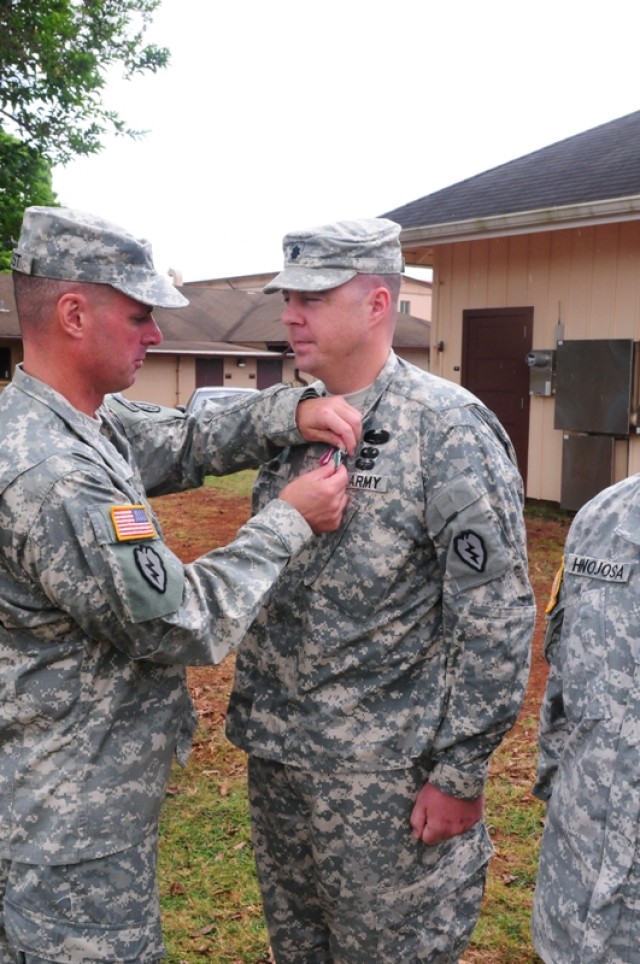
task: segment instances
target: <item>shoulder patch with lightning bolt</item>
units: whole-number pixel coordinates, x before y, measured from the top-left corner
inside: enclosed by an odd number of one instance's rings
[[[141,545],[134,548],[134,557],[136,565],[142,576],[150,586],[160,593],[164,593],[166,589],[167,579],[167,573],[161,557],[158,552],[148,545]]]
[[[480,572],[484,572],[487,561],[487,551],[483,540],[481,536],[472,530],[465,530],[458,535],[454,540],[454,547],[455,551],[459,557],[464,563],[475,571]]]

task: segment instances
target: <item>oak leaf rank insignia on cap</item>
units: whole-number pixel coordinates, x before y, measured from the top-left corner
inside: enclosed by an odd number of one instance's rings
[[[127,504],[129,505],[112,506],[110,512],[113,524],[118,541],[125,541],[152,538],[156,537],[156,531],[145,506],[141,504]]]

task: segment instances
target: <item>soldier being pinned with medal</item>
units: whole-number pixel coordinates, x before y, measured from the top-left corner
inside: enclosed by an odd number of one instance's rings
[[[466,946],[478,916],[492,847],[483,820],[483,799],[489,759],[516,718],[525,689],[535,612],[527,571],[522,483],[508,436],[493,414],[466,390],[400,360],[391,349],[402,268],[399,225],[385,219],[364,219],[293,232],[284,238],[284,269],[265,289],[283,296],[282,316],[299,369],[319,380],[311,385],[321,394],[342,395],[363,414],[363,435],[355,451],[340,459],[348,472],[349,503],[340,526],[299,555],[282,575],[239,650],[227,726],[228,737],[249,753],[249,791],[256,858],[273,953],[278,964],[339,961],[353,964],[455,961]],[[280,486],[326,455],[320,446],[284,450],[260,469],[254,492],[254,511],[260,512]]]

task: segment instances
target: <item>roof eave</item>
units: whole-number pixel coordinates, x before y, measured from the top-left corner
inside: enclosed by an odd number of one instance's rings
[[[244,358],[248,357],[261,358],[293,357],[293,353],[289,350],[283,352],[255,349],[249,347],[243,348],[236,346],[230,346],[211,344],[210,346],[194,345],[187,343],[171,341],[166,341],[160,346],[149,347],[148,355],[174,355],[178,354],[183,356],[232,357]]]
[[[435,224],[403,229],[400,236],[403,246],[424,245],[436,245],[460,241],[476,240],[489,236],[496,237],[564,229],[616,222],[637,220],[640,216],[640,194],[628,197],[527,211],[504,215]]]

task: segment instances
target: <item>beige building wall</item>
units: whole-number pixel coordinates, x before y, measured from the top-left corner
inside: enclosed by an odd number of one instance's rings
[[[401,358],[424,371],[431,371],[431,369],[428,352],[424,349],[420,348],[407,348],[403,347],[394,349],[396,354]]]
[[[185,405],[196,387],[196,355],[151,352],[147,355],[144,365],[137,375],[135,385],[121,393],[131,399],[169,406]],[[242,358],[243,365],[238,365],[238,357],[231,356],[224,359],[224,384],[236,387],[256,387],[257,362],[254,357],[248,356]]]
[[[429,321],[431,320],[432,304],[432,286],[430,282],[422,281],[405,276],[402,281],[401,290],[399,298],[399,311],[404,301],[408,303],[407,313],[415,317]]]
[[[121,393],[127,398],[170,407],[185,404],[195,388],[195,358],[190,356],[171,354],[149,353],[142,368],[138,372],[134,385]]]
[[[135,384],[122,393],[126,398],[172,407],[179,405],[186,405],[196,386],[196,356],[158,353],[149,353],[142,368],[138,373]],[[248,355],[224,357],[224,386],[257,388],[257,374],[258,358]],[[283,361],[283,372],[282,379],[285,383],[296,379],[295,359],[286,357]],[[241,357],[242,365],[238,365]]]
[[[565,339],[630,338],[640,340],[640,221],[438,245],[433,248],[434,277],[431,343],[445,342],[444,352],[432,352],[431,371],[459,383],[462,352],[462,316],[465,309],[533,306],[534,312],[533,349],[555,349],[557,324],[563,325]],[[561,485],[562,432],[553,428],[555,397],[533,397],[531,404],[527,497],[559,501]],[[640,471],[640,437],[632,435],[629,444],[618,445],[617,470],[619,478]]]
[[[172,407],[186,404],[195,388],[196,378],[196,356],[150,352],[138,374],[134,385],[122,393],[126,398]],[[224,357],[223,385],[237,387],[257,387],[258,358],[250,355]],[[425,370],[429,369],[427,348],[397,348],[397,355]],[[310,383],[316,379],[307,373],[298,371],[293,357],[285,357],[283,361],[282,382],[294,382],[301,378]]]

